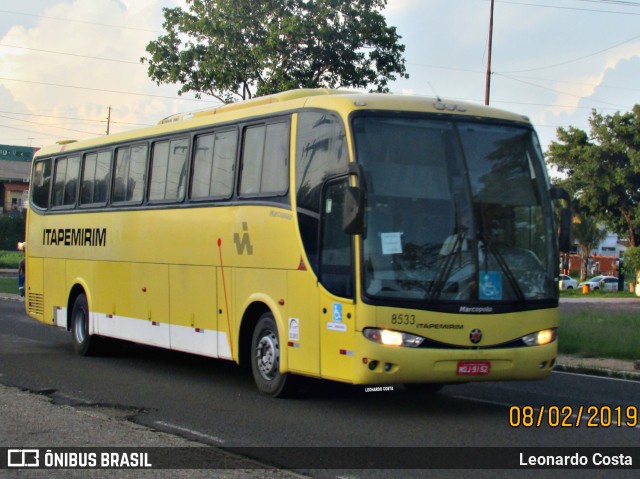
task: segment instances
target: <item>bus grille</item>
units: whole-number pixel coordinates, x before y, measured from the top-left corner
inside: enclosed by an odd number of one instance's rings
[[[44,316],[44,301],[43,294],[33,293],[28,293],[28,309],[29,313],[35,315],[40,316]]]

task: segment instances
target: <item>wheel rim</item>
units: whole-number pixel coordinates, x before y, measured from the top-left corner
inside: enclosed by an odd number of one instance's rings
[[[269,381],[274,379],[278,373],[279,369],[279,349],[278,340],[275,334],[271,331],[266,331],[264,335],[260,338],[256,347],[256,356],[255,358],[258,370],[260,374],[264,379]]]
[[[86,335],[85,320],[84,311],[80,310],[76,314],[74,318],[74,322],[73,324],[75,337],[78,343],[82,343],[85,341]]]

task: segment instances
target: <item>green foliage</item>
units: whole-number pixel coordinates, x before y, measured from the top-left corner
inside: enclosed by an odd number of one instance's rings
[[[296,88],[329,88],[350,87],[367,88],[373,85],[380,92],[388,91],[387,83],[397,77],[407,77],[403,58],[404,46],[398,43],[400,37],[394,27],[388,27],[381,12],[386,5],[386,0],[220,0],[187,0],[188,11],[178,8],[164,8],[164,34],[148,44],[146,50],[149,56],[140,60],[148,63],[148,76],[158,84],[171,83],[180,85],[179,94],[194,91],[198,97],[204,93],[215,97],[226,103],[238,98],[244,99]]]
[[[18,284],[18,280],[17,275],[14,277],[0,277],[0,293],[19,294]]]
[[[590,253],[607,235],[607,231],[599,226],[598,222],[593,219],[579,213],[577,213],[572,224],[571,235],[579,244],[579,253],[581,260],[581,267],[580,280],[583,281],[587,279],[587,266]]]
[[[560,321],[559,330],[559,351],[563,354],[573,354],[588,357],[628,359],[637,359],[640,340],[640,319],[636,315],[619,313],[581,312],[576,314],[563,316]]]
[[[0,250],[12,251],[16,251],[17,247],[17,243],[25,240],[25,214],[16,214],[14,215],[6,215],[0,216]]]
[[[583,293],[581,288],[569,290],[560,290],[560,298],[601,298],[605,299],[620,298],[636,298],[635,293],[629,291],[626,285],[624,291],[605,291],[601,289],[597,290],[592,290],[586,295]]]
[[[0,251],[0,268],[5,269],[17,269],[21,260],[23,259],[24,255],[22,252],[14,251]]]
[[[624,253],[624,257],[623,261],[624,269],[625,273],[630,275],[633,278],[629,278],[631,279],[636,277],[636,273],[640,271],[640,247],[629,247]]]
[[[640,167],[640,105],[636,105],[631,112],[604,116],[593,110],[590,120],[590,134],[573,127],[567,129],[559,128],[557,132],[558,141],[551,144],[547,154],[548,161],[567,177],[561,184],[569,191],[578,196],[581,204],[588,216],[592,216],[620,235],[629,239],[631,246],[637,246],[640,230]]]

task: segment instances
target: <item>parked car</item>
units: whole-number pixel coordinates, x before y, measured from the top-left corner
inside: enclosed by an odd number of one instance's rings
[[[577,280],[574,279],[567,275],[560,275],[559,278],[559,288],[562,290],[569,290],[578,288],[578,284]]]
[[[613,276],[608,276],[600,275],[594,277],[587,281],[580,283],[579,288],[586,284],[588,284],[591,290],[616,291],[618,290],[618,278]]]

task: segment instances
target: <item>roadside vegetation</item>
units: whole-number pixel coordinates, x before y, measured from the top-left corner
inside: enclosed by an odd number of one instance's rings
[[[23,253],[16,251],[0,251],[0,269],[18,269],[19,264],[23,257]]]
[[[18,282],[17,277],[0,277],[0,293],[18,294]]]
[[[560,298],[577,298],[586,297],[613,298],[634,298],[636,297],[635,293],[630,292],[628,286],[626,286],[626,289],[622,291],[612,291],[592,290],[587,294],[583,294],[582,290],[581,288],[569,290],[564,290],[560,292]]]
[[[559,333],[559,353],[586,357],[609,358],[635,360],[639,358],[638,347],[640,343],[640,317],[628,313],[593,311],[583,311],[578,313],[561,315]]]

